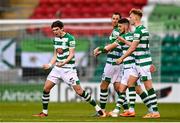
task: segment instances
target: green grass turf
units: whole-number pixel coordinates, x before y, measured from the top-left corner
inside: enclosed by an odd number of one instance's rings
[[[45,118],[33,117],[32,114],[39,113],[41,110],[41,102],[30,102],[32,103],[24,102],[0,102],[0,122],[7,122],[5,121],[14,122],[52,122],[50,121],[57,122],[61,122],[66,121],[70,122],[74,121],[78,122],[176,122],[180,121],[180,104],[159,104],[159,109],[161,114],[161,118],[157,119],[143,119],[142,117],[145,113],[146,115],[147,110],[143,104],[136,104],[136,117],[132,117],[128,118],[122,117],[114,118],[108,117],[104,118],[92,117],[92,116],[95,112],[93,107],[86,103],[50,103],[49,106],[49,116]],[[115,104],[109,104],[108,103],[107,108],[109,110],[113,109],[113,108]]]

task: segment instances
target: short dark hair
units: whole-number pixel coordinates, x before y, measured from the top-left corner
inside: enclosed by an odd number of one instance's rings
[[[121,20],[121,14],[118,12],[114,12],[113,15],[119,15],[119,16]]]
[[[123,18],[119,20],[118,23],[121,24],[126,24],[124,23],[129,24],[129,20],[127,18]]]
[[[62,22],[58,20],[56,21],[54,21],[51,26],[51,28],[55,27],[59,27],[61,30],[64,26],[63,22]]]
[[[141,9],[138,9],[132,8],[129,13],[129,14],[133,14],[132,13],[139,16],[141,18],[143,15],[143,13]]]

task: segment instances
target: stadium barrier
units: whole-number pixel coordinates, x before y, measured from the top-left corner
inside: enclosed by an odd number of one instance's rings
[[[41,101],[42,91],[43,84],[32,84],[27,86],[26,84],[22,85],[8,84],[5,86],[4,84],[3,87],[0,91],[0,101]],[[179,96],[180,84],[170,83],[161,83],[157,84],[157,82],[154,86],[158,98],[158,102],[169,103],[180,103],[180,98],[178,98]],[[55,102],[77,102],[82,101],[81,97],[77,96],[70,86],[68,86],[64,83],[60,83],[53,88],[50,93],[50,101]],[[82,82],[82,87],[90,93],[95,100],[99,101],[100,97],[99,96],[100,92],[99,83],[92,83]],[[111,84],[109,91],[109,97],[108,102],[114,102],[117,98],[116,93]],[[142,102],[139,97],[140,96],[136,96],[137,102]]]

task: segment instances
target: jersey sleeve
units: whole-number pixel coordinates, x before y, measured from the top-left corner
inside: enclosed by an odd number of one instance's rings
[[[119,29],[114,29],[112,32],[110,38],[109,36],[110,42],[111,43],[113,43],[117,38],[120,34],[118,30]]]
[[[75,43],[76,45],[75,39],[72,35],[69,39],[68,46],[71,48],[75,48]]]
[[[119,36],[119,32],[115,30],[114,30],[112,34],[113,36],[112,35],[113,39],[115,39]]]
[[[114,41],[119,45],[122,46],[126,44],[118,40]],[[125,39],[125,35],[123,34],[120,35],[120,36]]]

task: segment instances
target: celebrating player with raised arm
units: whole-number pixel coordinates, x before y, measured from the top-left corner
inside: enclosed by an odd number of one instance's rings
[[[48,116],[48,110],[49,96],[50,91],[54,86],[56,84],[60,81],[58,80],[61,79],[75,90],[76,93],[80,96],[86,101],[90,103],[101,116],[106,115],[96,103],[94,99],[91,98],[91,95],[81,88],[79,79],[77,75],[77,72],[75,68],[75,56],[74,58],[75,52],[75,41],[74,37],[70,34],[65,32],[63,27],[64,27],[63,23],[60,21],[56,21],[52,23],[51,28],[55,36],[54,41],[53,39],[54,47],[54,55],[49,64],[42,65],[44,69],[48,69],[52,67],[54,65],[53,69],[51,71],[48,76],[44,86],[42,99],[43,109],[41,113],[33,115],[34,116],[40,117],[44,117]]]

